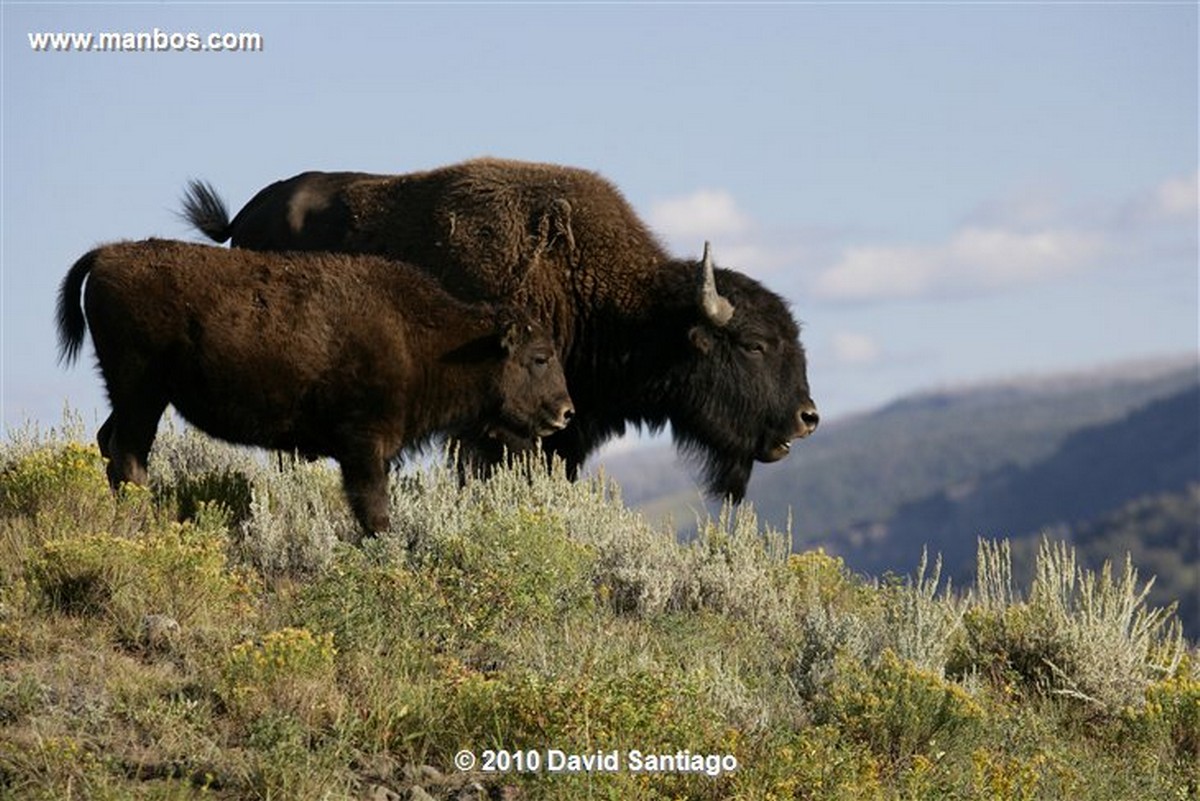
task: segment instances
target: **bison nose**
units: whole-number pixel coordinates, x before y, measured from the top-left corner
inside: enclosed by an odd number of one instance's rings
[[[575,412],[573,407],[569,402],[560,408],[555,423],[556,429],[562,429],[566,427],[574,417]]]
[[[813,433],[816,429],[819,423],[820,418],[815,404],[810,400],[797,411],[797,438],[805,437]]]

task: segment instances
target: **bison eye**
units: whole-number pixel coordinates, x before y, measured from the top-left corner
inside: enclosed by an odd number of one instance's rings
[[[766,345],[764,342],[757,340],[748,341],[741,345],[746,352],[756,356],[760,356],[764,355],[767,349]]]

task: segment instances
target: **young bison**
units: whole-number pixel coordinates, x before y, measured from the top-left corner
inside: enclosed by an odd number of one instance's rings
[[[331,457],[340,463],[346,496],[362,528],[369,534],[387,529],[387,464],[393,457],[441,432],[518,444],[564,429],[574,412],[553,344],[537,323],[516,309],[457,301],[419,269],[379,258],[333,254],[271,254],[160,240],[111,244],[91,251],[76,262],[61,284],[57,316],[62,360],[73,362],[89,327],[113,412],[97,432],[110,483],[145,483],[147,459],[162,411],[171,403],[195,427],[230,442]]]

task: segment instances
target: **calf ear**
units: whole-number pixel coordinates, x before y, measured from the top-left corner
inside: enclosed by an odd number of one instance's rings
[[[501,340],[500,344],[503,350],[508,354],[512,354],[519,344],[519,335],[520,325],[515,322],[507,322],[502,329]]]
[[[527,323],[509,321],[503,327],[500,345],[507,354],[511,354],[528,340],[533,331],[532,326]]]

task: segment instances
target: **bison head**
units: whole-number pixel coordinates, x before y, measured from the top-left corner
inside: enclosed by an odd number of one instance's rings
[[[707,242],[703,260],[696,269],[694,314],[686,332],[688,357],[680,362],[680,372],[671,378],[680,390],[671,423],[676,442],[702,458],[708,491],[738,501],[744,496],[754,461],[771,462],[787,457],[793,441],[813,433],[819,420],[806,377],[806,356],[799,339],[799,328],[782,298],[745,275],[730,270],[714,270]]]
[[[514,443],[548,435],[566,427],[574,414],[574,408],[568,392],[564,375],[553,341],[541,326],[521,313],[505,312],[502,316],[501,346],[504,352],[504,361],[499,377],[499,394],[502,400],[498,423],[491,433],[495,439]]]

